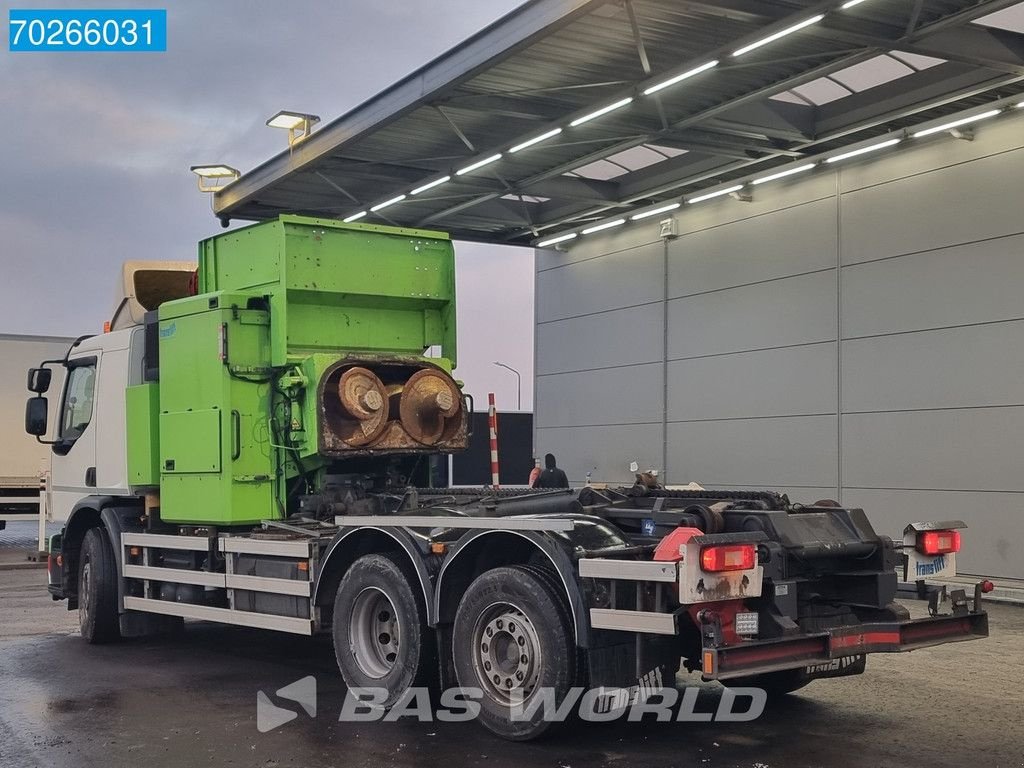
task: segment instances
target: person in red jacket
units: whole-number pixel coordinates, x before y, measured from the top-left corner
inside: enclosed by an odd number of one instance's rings
[[[531,488],[535,487],[535,483],[540,476],[542,472],[539,459],[534,458],[534,466],[531,470],[528,481],[528,486]]]

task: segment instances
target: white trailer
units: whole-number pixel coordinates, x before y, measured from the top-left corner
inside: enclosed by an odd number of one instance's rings
[[[61,337],[47,336],[0,334],[0,433],[0,530],[10,521],[28,520],[37,521],[40,510],[40,490],[44,469],[49,466],[50,448],[25,433],[24,420],[27,370],[43,359],[63,359],[73,339]],[[59,375],[62,369],[58,366],[54,371]],[[55,412],[57,404],[51,402],[51,407]]]

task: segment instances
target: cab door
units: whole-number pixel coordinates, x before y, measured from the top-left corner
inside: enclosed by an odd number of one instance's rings
[[[68,360],[66,377],[58,411],[51,467],[51,488],[54,518],[59,520],[66,519],[77,502],[86,496],[98,493],[96,481],[96,424],[99,417],[96,398],[102,355],[100,350],[91,350]]]

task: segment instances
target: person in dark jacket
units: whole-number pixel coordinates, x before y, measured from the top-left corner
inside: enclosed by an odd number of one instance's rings
[[[557,467],[556,460],[553,454],[549,453],[545,455],[545,470],[543,471],[533,487],[538,488],[569,488],[569,482],[564,471]]]

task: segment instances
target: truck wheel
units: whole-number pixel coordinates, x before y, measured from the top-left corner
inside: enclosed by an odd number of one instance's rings
[[[565,600],[551,581],[530,568],[513,566],[491,569],[472,582],[458,606],[453,629],[453,651],[456,676],[461,687],[481,689],[480,718],[484,726],[503,738],[519,741],[537,738],[552,724],[544,720],[544,706],[538,706],[528,719],[516,710],[520,702],[524,708],[541,701],[544,688],[554,693],[554,705],[560,705],[574,682],[576,675],[576,651],[569,610]]]
[[[435,675],[436,657],[433,648],[433,635],[426,621],[425,603],[400,566],[388,557],[380,555],[367,555],[356,560],[343,577],[334,601],[333,626],[333,641],[337,662],[347,687],[382,688],[389,692],[383,706],[392,707],[406,689],[418,685],[427,685]]]
[[[775,699],[794,692],[804,687],[811,681],[807,679],[804,668],[798,668],[767,673],[729,680],[725,683],[726,687],[748,687],[764,689],[769,699]]]
[[[99,644],[120,640],[120,631],[117,604],[117,572],[112,548],[104,530],[98,526],[88,530],[84,537],[79,559],[78,592],[79,617],[81,634],[90,644]]]

